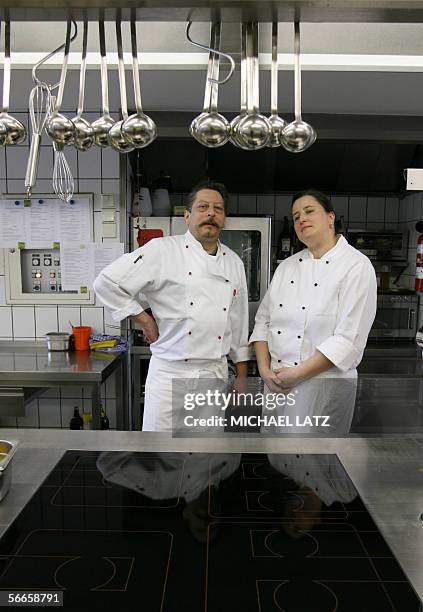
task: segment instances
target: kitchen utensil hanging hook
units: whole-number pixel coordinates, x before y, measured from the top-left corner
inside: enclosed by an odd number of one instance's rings
[[[35,64],[32,70],[32,77],[34,82],[38,85],[42,85],[43,82],[39,80],[36,73],[37,69],[52,57],[59,52],[65,48],[66,42],[58,47],[43,58]],[[73,42],[77,36],[78,30],[76,22],[72,19],[71,21],[75,29],[73,34],[70,39],[69,43]],[[47,84],[51,92],[58,87],[60,83],[60,81],[54,85]]]
[[[209,77],[209,81],[218,84],[224,84],[228,82],[232,76],[234,72],[235,68],[235,62],[231,55],[215,49],[213,49],[206,45],[201,43],[196,42],[191,38],[189,33],[191,26],[193,22],[189,21],[186,28],[186,37],[189,43],[200,48],[212,53],[225,57],[230,62],[231,66],[229,74],[224,79],[220,81]]]

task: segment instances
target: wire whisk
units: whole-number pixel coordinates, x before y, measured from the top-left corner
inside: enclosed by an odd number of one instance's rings
[[[63,150],[63,146],[53,141],[54,157],[54,164],[52,185],[55,193],[61,200],[68,203],[73,196],[74,192],[74,179],[64,153]]]
[[[29,100],[29,107],[32,130],[31,144],[26,173],[25,182],[26,193],[29,197],[32,193],[32,190],[36,182],[39,159],[39,154],[41,142],[41,135],[44,129],[48,117],[51,111],[52,103],[51,93],[47,84],[40,82],[31,89]]]

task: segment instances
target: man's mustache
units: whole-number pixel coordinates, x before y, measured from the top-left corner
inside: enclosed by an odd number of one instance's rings
[[[206,225],[212,225],[218,228],[219,228],[219,225],[214,222],[210,220],[210,221],[203,222],[201,225],[201,226]]]

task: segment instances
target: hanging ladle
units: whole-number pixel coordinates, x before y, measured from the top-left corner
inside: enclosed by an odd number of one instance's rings
[[[294,153],[303,152],[315,142],[316,138],[316,133],[313,127],[302,119],[301,112],[301,80],[300,57],[300,30],[299,21],[294,22],[294,67],[295,89],[295,120],[287,125],[286,125],[281,134],[281,144],[287,150]]]
[[[264,115],[260,114],[259,107],[259,70],[258,47],[258,22],[253,22],[247,26],[247,114],[239,123],[237,132],[239,141],[243,149],[254,150],[260,149],[266,146],[270,138],[271,127],[269,121]]]
[[[135,11],[131,10],[131,36],[132,58],[133,79],[136,113],[125,119],[122,125],[121,132],[124,138],[132,145],[137,148],[144,148],[154,141],[157,135],[157,127],[153,120],[142,111],[141,93],[138,58]]]
[[[104,18],[104,11],[102,11],[99,21],[99,33],[101,62],[101,78],[102,100],[102,116],[92,123],[92,127],[94,131],[94,141],[96,145],[103,148],[108,146],[107,134],[115,122],[110,115],[109,108],[108,83],[107,63],[105,39]]]
[[[241,56],[240,79],[240,114],[233,119],[230,124],[231,129],[230,142],[236,146],[243,148],[243,143],[239,141],[238,128],[240,121],[247,115],[247,80],[246,49],[246,23],[241,23]]]
[[[118,67],[120,91],[122,115],[123,119],[115,123],[110,130],[107,137],[111,147],[121,153],[127,153],[136,149],[123,137],[121,130],[123,123],[128,117],[127,102],[126,87],[125,70],[123,56],[121,24],[121,10],[118,9],[116,21],[116,32],[118,56]]]
[[[9,19],[6,19],[5,24],[5,47],[4,66],[3,89],[3,109],[0,115],[0,124],[4,129],[4,139],[2,144],[7,145],[16,145],[22,143],[26,137],[26,128],[20,121],[8,114],[9,108],[10,91],[11,71],[10,46],[10,23]],[[1,143],[3,130],[0,130],[0,141]]]
[[[46,130],[48,134],[54,141],[60,145],[68,145],[73,142],[75,134],[75,127],[72,120],[60,113],[62,103],[67,70],[69,52],[71,36],[71,22],[69,19],[67,23],[66,39],[61,74],[56,104],[53,111],[47,121],[46,126]]]
[[[272,22],[272,53],[271,76],[271,114],[268,119],[271,126],[270,138],[267,147],[277,147],[281,145],[281,133],[286,124],[285,120],[278,115],[278,49],[278,22]]]
[[[202,145],[212,148],[216,148],[222,146],[228,142],[230,133],[230,125],[226,118],[217,112],[218,89],[219,63],[220,62],[218,53],[220,45],[221,23],[212,23],[211,42],[211,46],[215,52],[210,52],[209,63],[209,70],[211,61],[212,79],[208,75],[205,89],[204,110],[194,121],[190,128],[191,135]]]
[[[74,146],[76,148],[80,151],[86,151],[94,144],[94,131],[90,123],[85,119],[82,116],[84,104],[86,65],[87,42],[88,28],[88,23],[86,17],[84,20],[83,39],[83,43],[80,72],[80,83],[78,105],[77,114],[72,120],[75,127]]]

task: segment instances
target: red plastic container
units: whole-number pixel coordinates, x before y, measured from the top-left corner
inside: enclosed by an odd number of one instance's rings
[[[74,346],[75,350],[80,350],[82,351],[89,350],[89,338],[91,334],[92,328],[91,326],[77,326],[72,328],[73,333],[74,337]]]

